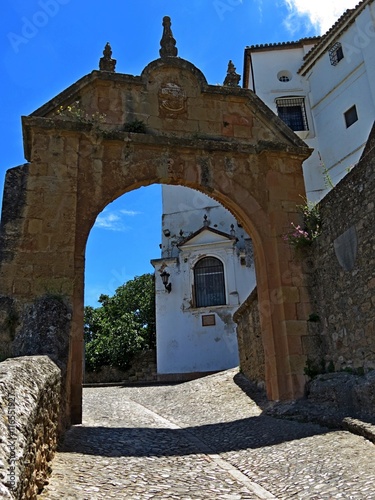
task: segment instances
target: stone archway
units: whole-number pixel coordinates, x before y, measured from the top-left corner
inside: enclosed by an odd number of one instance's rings
[[[209,86],[200,71],[190,63],[173,55],[162,53],[162,57],[148,65],[139,77],[114,73],[113,65],[87,75],[30,116],[22,118],[27,164],[8,171],[5,186],[1,236],[0,303],[4,317],[14,314],[17,318],[17,326],[7,340],[15,354],[52,353],[41,340],[39,331],[31,330],[27,317],[40,315],[40,325],[47,310],[35,305],[58,299],[65,305],[64,314],[66,344],[52,351],[57,361],[66,354],[65,387],[66,423],[81,422],[83,293],[86,240],[97,216],[107,204],[130,190],[154,183],[182,185],[196,189],[213,197],[233,213],[253,239],[255,254],[259,304],[272,304],[272,312],[267,313],[267,307],[261,307],[261,322],[266,362],[267,393],[270,399],[293,399],[303,395],[305,356],[301,340],[306,334],[306,318],[298,304],[308,301],[298,268],[281,236],[297,216],[296,208],[305,192],[301,164],[310,153],[305,144],[250,91],[234,86]],[[71,110],[56,114],[61,105],[65,109],[72,104]]]

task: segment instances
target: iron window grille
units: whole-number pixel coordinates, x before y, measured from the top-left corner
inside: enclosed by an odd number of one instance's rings
[[[342,46],[340,42],[336,42],[329,50],[329,56],[331,65],[336,66],[344,57],[344,55]]]
[[[198,261],[194,268],[194,281],[195,303],[195,307],[203,307],[223,305],[226,305],[225,291],[224,268],[223,263],[218,259],[214,257],[205,257]]]
[[[304,131],[309,130],[308,125],[305,106],[305,102],[303,97],[293,97],[289,98],[282,98],[276,99],[277,112],[279,117],[294,131]]]

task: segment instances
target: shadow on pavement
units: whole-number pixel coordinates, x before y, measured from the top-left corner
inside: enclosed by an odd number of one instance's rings
[[[265,416],[257,416],[234,421],[179,429],[157,428],[98,427],[75,426],[66,433],[64,441],[60,448],[59,452],[67,452],[111,457],[126,456],[132,457],[163,456],[180,456],[203,453],[220,453],[271,446],[288,441],[293,441],[320,434],[328,433],[327,429],[311,424],[302,425],[291,421],[283,421]]]

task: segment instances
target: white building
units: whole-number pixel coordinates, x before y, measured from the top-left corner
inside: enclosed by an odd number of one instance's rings
[[[358,162],[375,118],[375,0],[363,0],[356,8],[347,10],[327,33],[321,37],[303,39],[297,42],[250,46],[245,49],[244,70],[244,86],[251,89],[303,139],[314,151],[312,156],[304,162],[304,175],[308,198],[312,200],[320,200],[330,187],[338,182],[352,166]]]
[[[321,37],[306,38],[295,42],[252,46],[245,48],[243,86],[252,90],[314,150],[303,166],[307,195],[312,202],[321,199],[345,174],[359,160],[375,118],[375,0],[363,0],[356,8],[346,11],[328,32]],[[231,316],[253,289],[255,282],[250,240],[230,214],[213,200],[197,192],[181,187],[163,186],[163,215],[162,258],[152,261],[156,271],[157,357],[158,373],[162,376],[214,371],[236,366],[238,362],[236,329]],[[169,293],[162,283],[160,275],[163,271],[168,273],[173,292]],[[206,278],[200,276],[199,272],[206,273]],[[217,287],[212,295],[210,287]],[[215,270],[209,267],[216,264]]]
[[[157,367],[159,379],[189,378],[191,374],[204,373],[231,368],[238,365],[238,350],[235,324],[232,318],[234,312],[250,293],[255,285],[255,274],[252,255],[251,241],[232,215],[214,200],[196,191],[180,186],[163,186],[162,258],[151,261],[155,269],[156,303]],[[168,274],[168,284],[164,286],[160,275],[164,272]]]

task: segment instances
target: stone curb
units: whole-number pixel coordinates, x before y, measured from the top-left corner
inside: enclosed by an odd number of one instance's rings
[[[342,425],[344,429],[354,434],[362,436],[368,440],[375,444],[375,425],[368,423],[362,421],[351,417],[347,417],[342,420]]]

